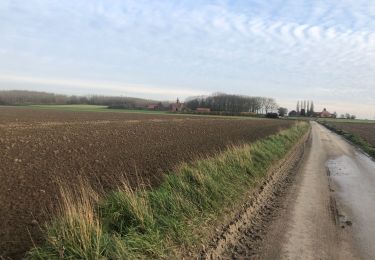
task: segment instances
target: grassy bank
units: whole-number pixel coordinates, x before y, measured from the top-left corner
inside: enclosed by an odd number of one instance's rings
[[[69,259],[113,259],[136,258],[156,258],[179,257],[192,248],[205,242],[207,231],[215,227],[210,226],[210,222],[223,215],[223,209],[227,208],[240,201],[243,195],[256,186],[263,180],[269,168],[284,156],[287,152],[307,131],[310,126],[306,123],[298,123],[289,129],[251,144],[231,148],[217,156],[200,160],[193,163],[181,165],[175,172],[168,174],[160,186],[152,190],[144,189],[133,190],[124,183],[117,190],[101,198],[88,187],[82,185],[82,190],[75,192],[62,187],[61,192],[63,198],[56,218],[45,227],[45,242],[42,246],[32,249],[28,254],[29,259],[48,259],[52,258]]]
[[[375,147],[374,147],[359,136],[349,132],[343,130],[333,126],[326,121],[319,121],[320,123],[330,130],[342,136],[349,141],[354,144],[361,148],[361,149],[373,158],[375,159]]]

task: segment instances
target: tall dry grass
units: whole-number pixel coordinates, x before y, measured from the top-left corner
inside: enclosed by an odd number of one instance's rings
[[[29,257],[40,259],[45,259],[58,258],[63,259],[68,257],[72,259],[76,258],[93,259],[99,259],[106,256],[106,252],[110,241],[109,236],[104,232],[102,223],[97,209],[97,205],[100,199],[99,194],[90,187],[86,182],[82,181],[74,188],[61,181],[60,182],[59,188],[60,196],[59,204],[55,213],[55,218],[45,227],[46,247],[43,249],[36,247],[29,253]]]

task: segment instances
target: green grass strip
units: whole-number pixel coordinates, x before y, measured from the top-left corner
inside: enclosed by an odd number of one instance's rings
[[[264,179],[269,168],[282,158],[301,137],[308,131],[309,127],[308,123],[297,123],[292,127],[277,134],[250,144],[232,148],[214,157],[182,165],[178,170],[169,174],[160,186],[151,190],[140,190],[134,191],[124,184],[118,191],[113,192],[96,202],[87,202],[86,196],[62,194],[67,198],[62,207],[61,214],[51,223],[46,226],[46,240],[44,244],[31,250],[27,255],[29,259],[98,259],[155,258],[177,258],[184,249],[199,245],[202,241],[200,230],[211,228],[208,223],[216,219],[223,214],[223,209],[230,207],[243,200],[243,196],[260,183]]]

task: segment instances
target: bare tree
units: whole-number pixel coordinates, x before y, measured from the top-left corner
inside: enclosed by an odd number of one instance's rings
[[[288,109],[283,107],[279,107],[278,110],[278,112],[279,116],[283,117],[288,113]]]
[[[299,115],[300,113],[300,101],[297,101],[297,105],[296,110]]]

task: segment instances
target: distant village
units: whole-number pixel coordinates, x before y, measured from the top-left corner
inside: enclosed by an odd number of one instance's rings
[[[320,112],[315,112],[314,109],[314,103],[313,101],[309,101],[303,100],[305,101],[298,101],[296,106],[296,110],[293,110],[288,113],[289,117],[299,117],[297,116],[306,117],[311,117],[330,118],[335,118],[336,114],[335,113],[331,113],[325,108]]]
[[[330,118],[351,119],[355,119],[356,117],[355,115],[351,115],[348,113],[338,116],[336,112],[331,113],[325,108],[320,112],[315,112],[314,109],[314,102],[312,101],[308,101],[304,100],[302,101],[298,101],[296,106],[296,110],[293,110],[288,113],[289,118],[290,117],[307,117],[326,118]]]

